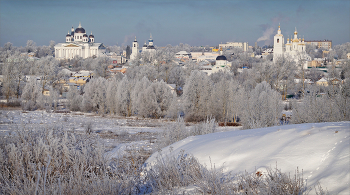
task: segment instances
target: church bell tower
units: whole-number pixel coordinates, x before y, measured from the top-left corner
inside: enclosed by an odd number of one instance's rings
[[[277,60],[278,57],[282,57],[284,52],[284,38],[282,33],[281,32],[280,26],[279,24],[277,33],[274,37],[274,42],[273,53],[273,57],[274,61]]]

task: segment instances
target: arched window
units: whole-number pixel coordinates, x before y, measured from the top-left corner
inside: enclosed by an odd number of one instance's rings
[[[279,43],[279,39],[277,39],[277,43]]]

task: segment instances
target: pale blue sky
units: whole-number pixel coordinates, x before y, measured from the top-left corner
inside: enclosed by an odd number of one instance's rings
[[[334,0],[330,1],[314,0],[294,1],[284,0],[245,0],[239,1],[209,0],[205,1],[195,0],[127,0],[123,1],[101,0],[10,0],[0,0],[0,45],[3,46],[6,42],[10,42],[17,46],[25,46],[28,39],[32,40],[39,45],[49,45],[50,40],[54,40],[56,43],[65,41],[65,36],[72,26],[77,27],[80,21],[88,35],[92,31],[95,36],[95,41],[104,43],[106,45],[130,45],[136,35],[141,46],[149,37],[151,32],[156,46],[164,46],[168,44],[175,45],[182,43],[199,46],[209,45],[214,46],[222,42],[233,41],[248,42],[252,46],[259,38],[263,39],[257,45],[271,44],[279,23],[285,38],[292,35],[296,26],[300,37],[304,36],[306,40],[319,40],[328,39],[333,41],[333,45],[350,42],[350,0]]]

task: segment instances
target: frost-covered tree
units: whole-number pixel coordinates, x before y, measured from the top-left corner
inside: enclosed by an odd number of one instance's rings
[[[345,43],[340,45],[337,45],[333,47],[333,52],[334,50],[336,54],[338,58],[339,59],[347,59],[347,53],[350,53],[350,42]]]
[[[70,88],[67,94],[67,100],[68,100],[67,104],[68,108],[72,111],[79,111],[81,109],[83,98],[80,94],[79,90],[75,87],[70,87]]]
[[[32,40],[28,40],[27,43],[26,48],[25,46],[26,52],[30,53],[31,52],[36,52],[37,48],[36,43]]]
[[[124,77],[118,84],[117,92],[116,97],[116,110],[117,114],[130,117],[133,113],[132,112],[132,106],[134,102],[132,101],[131,94],[135,83],[134,80],[129,80],[128,77]]]
[[[90,80],[91,81],[87,83],[84,88],[83,102],[83,106],[85,111],[98,111],[99,114],[105,114],[106,110],[105,106],[106,100],[106,80],[101,77],[97,77],[99,78],[94,78]]]
[[[271,86],[266,82],[264,81],[256,86],[254,90],[250,91],[241,91],[242,99],[242,110],[240,113],[240,117],[245,128],[254,128],[267,127],[271,126],[278,125],[279,120],[282,109],[281,98],[280,94],[271,88]]]
[[[186,84],[185,84],[182,97],[183,97],[183,103],[185,115],[187,121],[200,121],[205,119],[211,115],[210,110],[211,99],[212,87],[212,83],[208,76],[204,72],[195,70],[191,73],[190,77],[186,80]]]
[[[135,78],[136,80],[140,80],[144,77],[145,77],[150,81],[154,81],[157,77],[157,71],[155,66],[151,65],[146,65],[148,66],[142,66],[138,67],[138,70]]]
[[[110,59],[107,57],[99,57],[95,59],[94,59],[91,65],[91,68],[94,72],[94,77],[102,77],[106,78],[108,74],[107,75],[107,70],[110,63]]]
[[[293,113],[292,122],[297,124],[302,123],[330,122],[331,121],[341,121],[350,120],[350,87],[349,82],[346,81],[338,87],[339,86],[329,86],[324,89],[324,93],[320,93],[320,89],[317,87],[311,87],[310,92],[305,94],[304,97],[300,103],[293,102]]]
[[[22,98],[22,109],[27,110],[34,110],[42,107],[43,99],[42,90],[40,82],[38,81],[34,78],[31,78],[29,82],[28,81],[23,89]]]
[[[174,96],[169,106],[167,113],[167,117],[174,119],[178,118],[181,114],[183,110],[182,102],[181,101],[181,97]]]
[[[111,114],[111,115],[115,115],[116,113],[116,98],[115,98],[117,91],[117,82],[116,77],[111,77],[113,78],[108,79],[106,83],[107,84],[106,95],[106,106],[107,112]]]
[[[53,82],[57,80],[57,76],[59,71],[58,62],[55,58],[51,56],[47,56],[39,59],[41,60],[35,61],[36,75],[40,76],[42,83],[42,91],[43,91],[46,85],[52,85]]]
[[[2,88],[2,94],[4,94],[7,101],[8,102],[11,96],[13,96],[16,92],[16,84],[15,79],[17,78],[15,64],[14,59],[7,59],[9,60],[2,65],[2,70],[3,78],[2,85],[1,90]]]
[[[136,114],[138,114],[142,105],[143,93],[147,88],[148,87],[150,86],[151,82],[145,77],[144,76],[141,80],[137,81],[133,89],[131,96],[131,98],[134,103],[132,106],[132,112]]]
[[[139,115],[146,117],[158,118],[163,117],[166,115],[171,103],[174,96],[174,94],[172,94],[171,90],[164,81],[159,81],[161,82],[156,82],[152,83],[148,86],[146,90],[143,91],[139,97]]]
[[[230,80],[228,80],[224,77],[222,77],[220,81],[214,84],[213,87],[211,102],[213,102],[209,105],[211,106],[211,111],[212,115],[217,119],[215,120],[227,122],[227,120],[229,116],[230,106],[231,106],[230,101],[233,101],[230,97],[232,94],[230,86]]]
[[[170,69],[169,79],[168,79],[167,83],[171,84],[175,84],[177,89],[178,88],[181,87],[182,89],[185,83],[186,78],[185,76],[185,72],[182,67],[178,66],[172,66]]]

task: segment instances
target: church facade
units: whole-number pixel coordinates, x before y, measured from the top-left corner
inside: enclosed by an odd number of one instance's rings
[[[284,37],[282,33],[281,32],[280,26],[278,26],[277,34],[274,36],[274,40],[273,59],[275,63],[280,57],[289,58],[293,59],[297,64],[302,66],[305,70],[307,67],[308,61],[311,61],[311,57],[306,53],[304,39],[298,38],[298,33],[296,28],[295,27],[294,37],[289,40],[289,38],[287,38],[287,42],[285,45],[284,41]]]
[[[156,50],[153,44],[153,39],[151,34],[150,37],[148,41],[148,45],[147,46],[146,41],[142,48],[141,53],[150,52],[148,53],[152,55],[155,54]],[[132,44],[132,52],[130,56],[131,61],[132,60],[136,59],[137,55],[139,52],[139,45],[136,39],[136,36],[135,39],[133,43]]]
[[[85,31],[85,29],[81,26],[80,22],[78,28],[74,29],[72,26],[71,32],[67,34],[65,39],[65,43],[59,43],[54,46],[55,50],[55,58],[61,60],[73,59],[73,58],[77,56],[77,57],[86,58],[93,57],[93,58],[101,56],[105,54],[106,50],[105,46],[101,43],[95,43],[95,38],[93,34],[92,33],[88,36]]]

